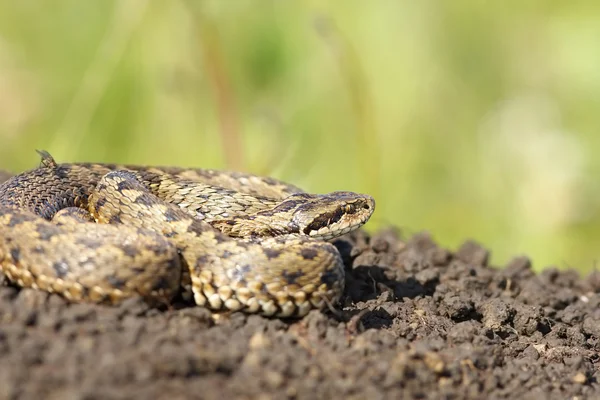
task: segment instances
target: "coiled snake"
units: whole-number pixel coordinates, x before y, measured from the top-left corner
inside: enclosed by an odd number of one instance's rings
[[[344,270],[340,255],[333,245],[325,241],[356,229],[365,223],[374,211],[373,197],[349,192],[335,192],[324,195],[307,194],[295,187],[273,179],[253,175],[212,170],[85,163],[57,164],[47,152],[40,151],[42,162],[39,167],[12,177],[0,184],[0,270],[17,285],[63,294],[68,300],[115,304],[131,296],[141,296],[151,302],[168,303],[184,287],[190,287],[196,304],[216,310],[243,311],[278,317],[301,316],[339,298],[344,289]]]

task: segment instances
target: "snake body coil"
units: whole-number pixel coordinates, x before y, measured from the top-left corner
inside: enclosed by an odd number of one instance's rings
[[[347,233],[363,225],[371,217],[375,204],[370,196],[347,192],[335,192],[324,195],[307,194],[295,187],[273,179],[246,174],[210,170],[83,163],[77,164],[57,164],[47,152],[40,152],[43,161],[40,167],[15,176],[0,184],[0,271],[18,285],[58,293],[71,300],[115,304],[128,297],[139,295],[150,301],[169,302],[183,287],[190,286],[196,304],[218,310],[243,311],[281,317],[305,315],[311,308],[319,308],[340,298],[344,285],[344,269],[338,250],[325,240]]]

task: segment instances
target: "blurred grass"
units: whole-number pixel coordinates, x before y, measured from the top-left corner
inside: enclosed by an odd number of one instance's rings
[[[503,264],[514,255],[529,254],[538,269],[551,264],[587,271],[595,268],[600,240],[600,188],[595,179],[599,172],[600,80],[600,3],[589,1],[574,3],[547,2],[503,3],[455,1],[344,2],[343,6],[314,1],[290,2],[266,1],[97,1],[13,2],[0,0],[0,166],[17,172],[38,164],[35,148],[47,149],[60,161],[106,161],[229,168],[276,176],[312,191],[352,190],[374,194],[379,205],[370,227],[398,224],[407,235],[428,229],[441,244],[451,248],[472,237],[493,250],[493,262]]]

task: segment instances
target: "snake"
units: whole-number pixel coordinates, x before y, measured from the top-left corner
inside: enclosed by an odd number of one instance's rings
[[[321,309],[339,301],[344,291],[345,273],[342,258],[332,239],[356,230],[368,221],[375,209],[375,200],[369,195],[345,191],[317,194],[308,193],[295,186],[273,178],[244,173],[210,169],[98,163],[57,163],[47,151],[38,151],[42,159],[38,167],[12,176],[0,184],[0,270],[14,285],[60,294],[69,301],[116,305],[129,298],[140,297],[152,304],[172,304],[177,295],[187,291],[194,304],[215,311],[238,311],[276,317],[302,317],[313,309]]]

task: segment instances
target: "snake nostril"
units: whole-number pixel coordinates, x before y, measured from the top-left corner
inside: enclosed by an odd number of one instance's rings
[[[370,206],[368,204],[364,204],[363,207],[363,209],[367,209],[366,210],[370,209]]]

